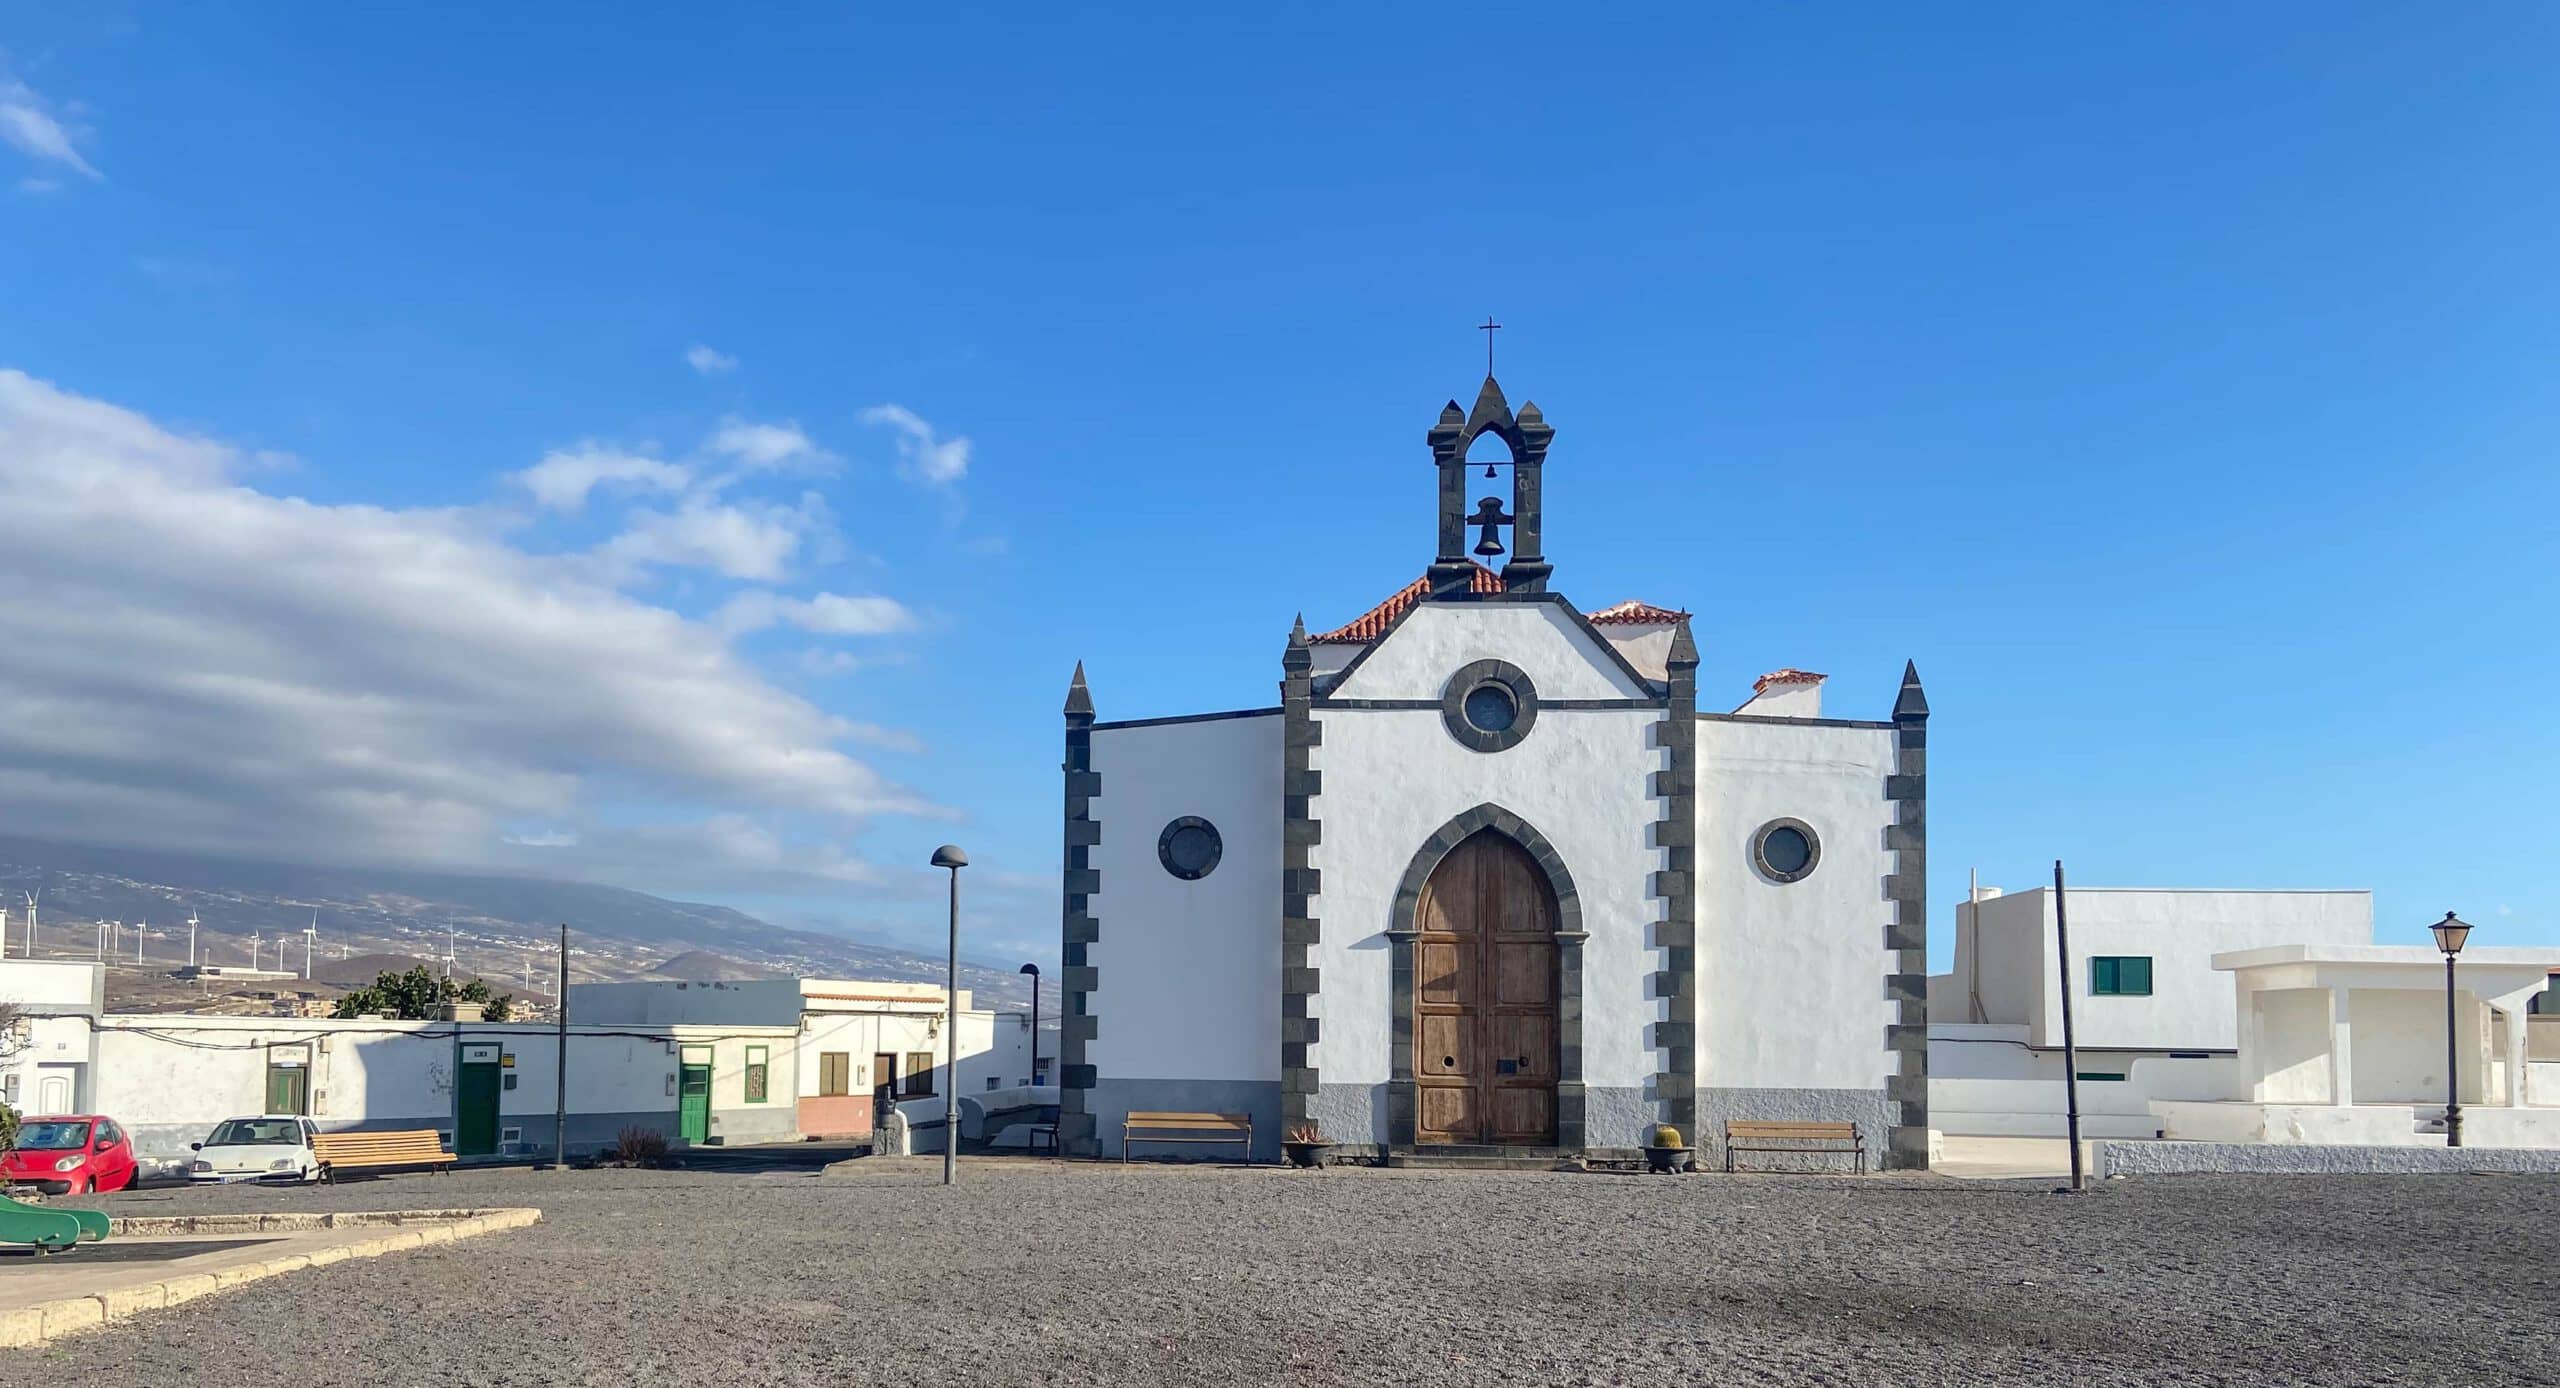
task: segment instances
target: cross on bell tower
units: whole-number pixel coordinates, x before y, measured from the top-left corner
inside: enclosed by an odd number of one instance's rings
[[[1469,555],[1466,530],[1472,523],[1481,533],[1472,553],[1489,557],[1505,552],[1494,532],[1507,525],[1512,531],[1510,557],[1500,571],[1507,592],[1544,592],[1552,569],[1542,554],[1542,463],[1553,434],[1535,403],[1525,403],[1515,415],[1489,369],[1472,409],[1463,413],[1452,399],[1426,437],[1439,470],[1437,550],[1427,575],[1433,596],[1464,594],[1472,590],[1474,564]],[[1467,452],[1476,440],[1488,432],[1500,438],[1509,451],[1514,491],[1507,514],[1497,498],[1485,498],[1472,516],[1467,509]],[[1488,367],[1493,329],[1501,326],[1487,317]]]

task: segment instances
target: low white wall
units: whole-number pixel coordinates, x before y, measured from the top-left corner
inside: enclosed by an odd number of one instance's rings
[[[2350,1106],[2155,1101],[2150,1105],[2169,1139],[2216,1142],[2419,1146],[2443,1144],[2443,1138],[2417,1132],[2417,1114],[2409,1107],[2396,1105]]]

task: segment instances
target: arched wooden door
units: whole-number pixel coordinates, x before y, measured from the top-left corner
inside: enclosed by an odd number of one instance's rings
[[[1557,901],[1544,873],[1523,846],[1491,828],[1464,839],[1436,865],[1422,891],[1415,915],[1414,1026],[1415,1141],[1419,1144],[1509,1144],[1547,1146],[1556,1142],[1556,1089],[1559,1067],[1558,1036]]]

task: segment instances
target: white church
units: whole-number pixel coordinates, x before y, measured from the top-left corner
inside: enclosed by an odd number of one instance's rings
[[[1133,1109],[1248,1113],[1258,1156],[1275,1154],[1283,1130],[1313,1122],[1328,1139],[1399,1162],[1626,1155],[1663,1122],[1710,1148],[1724,1119],[1851,1120],[1886,1166],[1928,1162],[1925,912],[1925,697],[1909,666],[1894,706],[1877,719],[1824,716],[1821,675],[1781,668],[1731,697],[1701,696],[1689,613],[1631,601],[1584,612],[1553,587],[1543,544],[1543,469],[1554,433],[1533,403],[1514,411],[1489,375],[1468,412],[1452,401],[1426,436],[1437,472],[1437,548],[1425,574],[1346,626],[1310,635],[1302,620],[1281,645],[1279,706],[1104,721],[1079,665],[1065,708],[1061,1146],[1069,1155],[1116,1151]],[[1509,499],[1466,497],[1483,435],[1508,447]]]

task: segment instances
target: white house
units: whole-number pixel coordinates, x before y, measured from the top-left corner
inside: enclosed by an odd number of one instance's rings
[[[1890,1165],[1925,1165],[1925,697],[1911,669],[1886,718],[1827,717],[1818,674],[1775,671],[1730,713],[1702,707],[1689,613],[1633,601],[1585,613],[1552,587],[1545,553],[1542,470],[1553,433],[1534,404],[1514,412],[1490,377],[1466,413],[1452,401],[1426,436],[1437,474],[1436,543],[1427,572],[1351,623],[1310,635],[1302,620],[1281,646],[1279,706],[1106,721],[1079,665],[1066,702],[1063,927],[1065,1008],[1060,1139],[1070,1154],[1116,1146],[1130,1109],[1247,1112],[1267,1154],[1284,1126],[1313,1121],[1335,1140],[1409,1162],[1472,1147],[1567,1155],[1634,1148],[1664,1121],[1711,1144],[1726,1117],[1852,1120]],[[1488,466],[1510,473],[1509,499],[1465,500],[1472,478]],[[1470,559],[1477,556],[1511,553],[1498,572]]]
[[[90,1034],[92,1021],[104,1012],[103,968],[89,963],[0,959],[0,1001],[18,1012],[16,1024],[0,1035],[0,1103],[24,1113],[86,1113],[92,1100]]]
[[[2222,952],[2287,943],[2368,945],[2373,927],[2370,892],[2359,890],[2181,890],[2074,886],[2068,892],[2072,1000],[2084,1134],[2095,1137],[2156,1137],[2155,1098],[2200,1098],[2223,1092],[2230,1084],[2238,1043],[2230,980],[2212,962]],[[2056,901],[2051,887],[2009,893],[1985,888],[1978,901],[1958,905],[1953,968],[1930,979],[1930,1066],[1933,1125],[1948,1135],[2061,1136],[2065,1107]]]
[[[900,1101],[936,1095],[949,1046],[956,1044],[960,1092],[970,1094],[1030,1084],[1032,1038],[1027,1015],[974,1009],[967,989],[960,992],[957,1024],[949,1025],[943,989],[931,984],[814,978],[782,978],[723,982],[654,981],[571,985],[571,1016],[588,1025],[750,1025],[793,1029],[798,1059],[790,1080],[798,1131],[807,1136],[867,1136],[872,1130],[874,1097],[884,1083]]]

